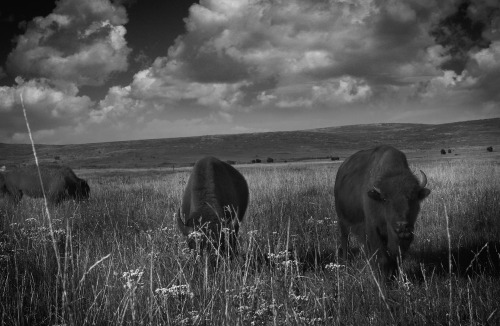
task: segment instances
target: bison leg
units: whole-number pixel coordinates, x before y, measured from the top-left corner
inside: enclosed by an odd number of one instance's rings
[[[13,194],[9,193],[7,196],[8,199],[12,204],[17,205],[21,200],[23,196],[23,195],[22,191],[19,191]]]
[[[49,196],[47,199],[48,203],[53,206],[59,206],[57,205],[61,204],[63,198],[60,196]]]
[[[340,226],[340,234],[341,242],[342,258],[344,262],[347,262],[347,259],[349,247],[349,229],[341,220],[339,224]]]
[[[15,187],[10,187],[8,186],[7,185],[5,194],[10,202],[16,205],[19,203],[23,196],[23,192]]]
[[[367,238],[368,252],[372,256],[371,259],[372,266],[387,279],[389,279],[393,276],[397,269],[397,262],[395,258],[389,253],[388,248],[388,238],[386,233],[380,231],[379,227],[370,227],[367,233]]]

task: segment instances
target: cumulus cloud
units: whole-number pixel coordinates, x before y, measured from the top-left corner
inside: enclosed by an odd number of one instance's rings
[[[54,11],[46,17],[37,17],[27,24],[25,33],[17,37],[14,49],[10,52],[6,64],[7,72],[16,77],[16,85],[0,87],[0,141],[14,142],[27,140],[20,103],[20,97],[22,93],[32,129],[36,136],[51,142],[65,141],[68,133],[74,133],[76,128],[92,121],[91,112],[96,103],[87,96],[79,95],[81,86],[98,86],[106,82],[112,73],[126,70],[128,66],[128,55],[130,50],[125,39],[127,15],[123,6],[112,3],[108,0],[62,0],[57,2]],[[0,78],[4,72],[0,69]]]
[[[114,5],[108,0],[63,0],[58,2],[56,7],[52,13],[45,17],[37,17],[27,25],[26,32],[17,38],[16,46],[9,55],[7,61],[7,69],[13,75],[25,78],[46,78],[71,82],[78,86],[85,85],[102,85],[108,78],[111,73],[127,70],[128,64],[127,58],[130,50],[125,39],[126,30],[123,25],[128,21],[125,9],[121,6]]]
[[[179,36],[165,55],[151,59],[140,51],[134,60],[143,64],[128,85],[113,86],[78,123],[82,130],[98,133],[107,139],[128,139],[122,132],[127,130],[129,138],[159,137],[194,134],[231,132],[235,130],[259,130],[289,120],[288,126],[301,127],[299,119],[320,122],[331,116],[336,123],[385,121],[438,122],[454,119],[500,116],[500,97],[496,86],[500,81],[500,6],[497,1],[377,0],[266,1],[256,0],[201,0],[190,8],[186,23],[186,33]],[[76,87],[102,84],[110,73],[126,69],[129,50],[124,39],[126,14],[122,6],[104,1],[62,0],[52,15],[34,21],[20,39],[8,62],[15,70],[26,75],[68,81]],[[69,87],[62,93],[84,106],[82,98]],[[270,117],[268,121],[258,122],[256,117]],[[313,122],[309,122],[303,127],[314,127]],[[149,131],[141,131],[140,126],[145,126]],[[7,95],[1,100],[10,103]],[[288,129],[284,123],[277,128]],[[72,15],[75,11],[87,14]]]
[[[44,134],[51,134],[53,129],[77,124],[85,120],[89,109],[93,104],[92,100],[86,96],[79,96],[77,86],[70,84],[53,82],[47,79],[42,78],[38,79],[33,79],[26,81],[21,78],[16,78],[17,85],[12,87],[0,87],[0,129],[2,130],[0,137],[5,141],[15,141],[21,139],[25,139],[21,134],[25,134],[26,128],[23,114],[21,108],[21,95],[32,130]]]
[[[242,110],[277,107],[298,109],[330,106],[388,98],[382,94],[410,94],[415,83],[423,79],[441,78],[443,71],[440,66],[451,58],[448,46],[437,43],[430,30],[455,9],[456,4],[432,0],[422,3],[414,1],[390,1],[382,3],[374,1],[286,1],[264,2],[256,0],[203,0],[191,7],[187,21],[187,33],[179,38],[169,50],[168,56],[157,58],[151,67],[136,74],[129,94],[170,107],[191,101],[203,108],[219,107],[225,110]]]

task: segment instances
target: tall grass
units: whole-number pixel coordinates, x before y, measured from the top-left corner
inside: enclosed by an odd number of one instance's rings
[[[346,265],[337,261],[337,225],[332,191],[337,165],[294,165],[286,167],[254,167],[241,169],[250,186],[250,205],[240,231],[240,256],[233,260],[215,258],[189,251],[173,222],[189,172],[140,174],[84,172],[92,190],[90,200],[81,204],[66,202],[50,212],[67,295],[67,303],[63,305],[61,284],[57,282],[57,263],[41,200],[24,199],[19,206],[0,205],[0,297],[1,325],[97,324],[164,325],[384,325],[391,324],[414,325],[466,324],[473,325],[500,324],[499,252],[500,226],[500,189],[499,166],[492,163],[453,162],[418,165],[427,173],[432,193],[423,206],[416,228],[416,238],[404,263],[399,280],[385,287],[382,297],[367,265],[360,254]],[[448,247],[445,208],[449,219],[450,251]]]

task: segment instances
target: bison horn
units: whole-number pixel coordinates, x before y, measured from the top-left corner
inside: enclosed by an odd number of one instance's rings
[[[176,219],[178,227],[183,235],[186,236],[187,236],[192,232],[192,228],[189,227],[185,225],[185,224],[181,217],[181,212],[179,208],[177,215],[177,217]],[[175,215],[174,213],[174,217],[175,219]]]
[[[425,187],[427,183],[427,178],[425,174],[421,169],[420,172],[422,176],[423,177],[419,180],[419,184],[421,188],[425,188]]]

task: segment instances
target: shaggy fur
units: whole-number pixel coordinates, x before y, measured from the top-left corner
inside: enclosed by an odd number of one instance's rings
[[[50,204],[57,204],[64,200],[71,199],[79,200],[88,198],[90,194],[90,187],[86,181],[77,177],[70,167],[65,166],[53,165],[41,165],[40,167],[45,193]],[[17,168],[0,173],[0,193],[16,204],[22,199],[23,195],[36,198],[43,197],[38,171],[35,165]]]
[[[244,177],[232,166],[213,157],[205,157],[197,162],[193,168],[183,195],[182,206],[177,220],[179,228],[184,235],[188,237],[188,244],[191,249],[196,249],[196,242],[191,233],[197,230],[202,236],[199,242],[201,249],[210,247],[224,251],[226,243],[228,243],[232,253],[236,252],[236,240],[239,228],[239,224],[242,220],[248,205],[249,195],[248,185]],[[229,238],[224,237],[229,234]]]
[[[425,188],[426,178],[421,182],[409,169],[406,157],[401,151],[389,146],[380,146],[373,149],[360,151],[352,155],[339,167],[334,188],[335,203],[340,229],[341,243],[343,251],[343,258],[347,260],[348,236],[350,232],[354,233],[364,245],[368,257],[372,257],[377,266],[385,276],[390,277],[397,271],[397,258],[405,254],[412,242],[414,225],[420,209],[420,202],[429,195],[430,190]]]

